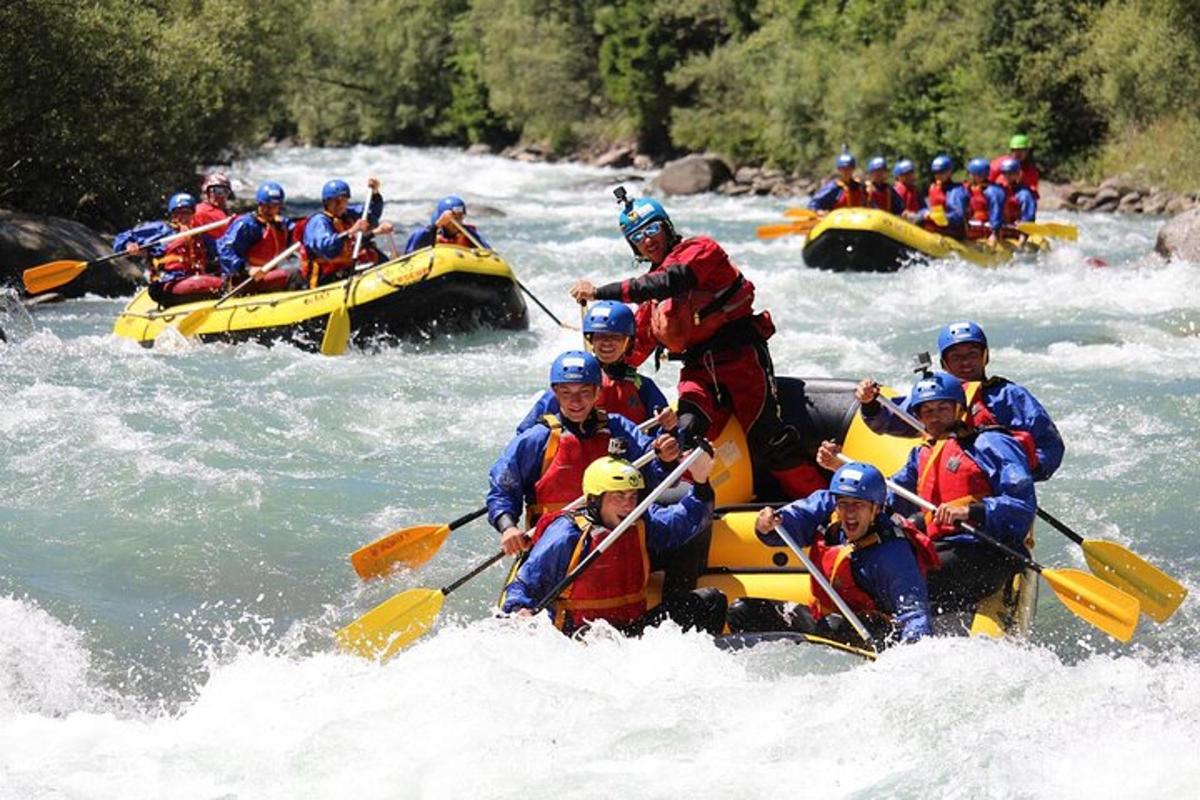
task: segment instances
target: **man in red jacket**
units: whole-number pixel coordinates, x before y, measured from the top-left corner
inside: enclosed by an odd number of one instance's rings
[[[1035,199],[1040,197],[1038,188],[1040,173],[1031,156],[1031,149],[1029,136],[1022,134],[1017,134],[1010,139],[1010,153],[995,157],[990,163],[989,182],[999,184],[1003,172],[1002,165],[1008,158],[1016,159],[1021,165],[1020,184],[1032,192]]]
[[[579,280],[570,291],[578,303],[599,299],[639,304],[637,341],[628,362],[636,367],[658,348],[683,363],[679,386],[679,428],[687,443],[701,436],[717,437],[732,415],[741,423],[753,462],[756,492],[763,498],[772,494],[771,477],[787,498],[799,498],[827,485],[827,479],[804,450],[798,431],[782,421],[772,362],[766,341],[775,331],[768,312],[753,313],[754,287],[715,240],[704,236],[683,239],[676,232],[664,208],[654,199],[627,200],[622,189],[618,195],[624,204],[619,223],[634,254],[652,265],[644,275],[596,287],[587,280]]]

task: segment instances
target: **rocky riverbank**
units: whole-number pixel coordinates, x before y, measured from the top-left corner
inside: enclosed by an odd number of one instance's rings
[[[0,209],[0,285],[22,286],[22,272],[30,267],[56,260],[89,260],[112,254],[110,237],[105,237],[80,222],[54,217],[31,215]],[[117,259],[92,269],[87,269],[76,279],[55,291],[65,297],[77,297],[89,293],[105,296],[121,296],[131,294],[142,281],[141,266],[128,259]]]

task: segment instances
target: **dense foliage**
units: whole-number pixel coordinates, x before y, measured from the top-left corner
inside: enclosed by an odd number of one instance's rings
[[[999,152],[1014,131],[1033,136],[1038,159],[1060,176],[1124,172],[1174,188],[1195,188],[1200,172],[1185,155],[1200,141],[1200,7],[1188,0],[679,0],[664,4],[633,0],[319,0],[157,0],[153,2],[9,0],[0,11],[0,206],[115,222],[156,211],[166,193],[194,184],[194,169],[276,136],[323,145],[356,142],[539,144],[560,152],[625,139],[656,155],[708,148],[734,160],[822,174],[839,150],[925,160],[941,150],[959,157]]]

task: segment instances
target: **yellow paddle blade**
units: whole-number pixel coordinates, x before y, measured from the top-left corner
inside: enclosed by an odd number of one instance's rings
[[[1072,241],[1076,241],[1078,237],[1078,227],[1072,224],[1059,222],[1033,222],[1017,222],[1017,228],[1025,234],[1035,234]]]
[[[349,341],[350,335],[350,320],[348,311],[343,304],[337,308],[330,314],[321,344],[321,354],[330,356],[345,354]]]
[[[1106,582],[1123,590],[1137,599],[1145,613],[1157,622],[1164,622],[1175,612],[1187,594],[1187,589],[1174,579],[1126,548],[1115,542],[1099,540],[1085,540],[1082,544],[1086,562],[1094,573]]]
[[[802,220],[818,220],[820,215],[814,210],[805,208],[793,208],[787,208],[784,212],[784,216],[795,219]]]
[[[1073,569],[1042,569],[1041,574],[1065,606],[1075,614],[1122,642],[1127,642],[1132,638],[1138,619],[1140,608],[1137,600],[1133,597],[1088,573]]]
[[[402,592],[385,601],[349,625],[337,632],[336,637],[339,645],[343,650],[371,659],[386,660],[402,648],[424,634],[433,624],[442,607],[445,595],[441,590],[418,588]]]
[[[819,220],[813,219],[791,223],[769,224],[756,227],[756,234],[758,238],[775,238],[786,235],[807,234],[816,225]]]
[[[73,280],[86,269],[88,262],[75,260],[58,260],[27,269],[23,273],[23,281],[28,294],[38,294],[66,284]]]
[[[929,217],[936,225],[944,227],[949,225],[944,206],[931,206],[929,209]]]
[[[350,554],[350,560],[357,574],[365,580],[387,573],[397,564],[414,569],[428,562],[438,551],[450,533],[450,526],[444,524],[414,526],[396,530]]]
[[[178,331],[186,338],[191,338],[204,324],[215,307],[210,306],[193,311],[186,315],[179,323],[177,327]]]

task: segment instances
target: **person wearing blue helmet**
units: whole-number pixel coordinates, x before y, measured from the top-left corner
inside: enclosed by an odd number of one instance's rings
[[[287,266],[278,266],[267,272],[261,272],[261,268],[289,247],[295,239],[295,223],[282,213],[286,197],[283,187],[275,181],[265,181],[256,190],[256,210],[235,217],[217,243],[217,251],[223,275],[232,283],[239,283],[249,277],[254,281],[243,291],[250,293],[287,290],[294,276],[299,277],[299,268],[294,270]]]
[[[903,207],[902,214],[906,219],[913,221],[917,218],[917,214],[924,208],[924,201],[917,187],[915,170],[913,162],[908,159],[902,159],[897,162],[892,171],[894,181],[892,185],[892,189],[900,199]]]
[[[625,360],[636,335],[636,324],[633,312],[624,304],[616,301],[602,300],[591,304],[583,319],[583,334],[602,369],[602,382],[597,406],[607,412],[619,414],[638,425],[664,409],[666,418],[660,420],[663,428],[673,430],[677,423],[664,395],[652,379],[641,375]],[[517,427],[516,432],[520,433],[536,424],[545,414],[555,412],[560,408],[553,391],[545,390]]]
[[[1037,195],[1022,183],[1022,172],[1021,163],[1012,157],[1001,162],[1001,173],[1000,186],[1005,192],[1004,210],[1005,234],[1017,238],[1015,224],[1022,222],[1032,222],[1036,220],[1037,208]]]
[[[986,375],[986,369],[989,359],[988,340],[982,328],[974,321],[964,320],[947,324],[938,332],[937,347],[941,367],[962,382],[968,421],[976,429],[1000,427],[1013,436],[1025,452],[1027,463],[1035,482],[1048,480],[1060,467],[1065,451],[1063,439],[1047,410],[1028,389],[1003,377]],[[901,436],[914,435],[909,425],[901,419],[888,413],[878,401],[878,385],[868,378],[859,384],[856,393],[862,416],[869,428],[877,433]]]
[[[450,195],[440,199],[432,212],[429,225],[414,230],[406,242],[405,254],[436,244],[470,248],[480,247],[491,250],[489,243],[478,231],[476,227],[465,222],[467,207],[465,201],[457,195]]]
[[[1040,172],[1032,157],[1031,141],[1029,136],[1024,134],[1016,134],[1010,138],[1008,153],[995,157],[989,164],[989,180],[994,183],[999,183],[1002,172],[1003,162],[1010,158],[1019,162],[1021,166],[1021,184],[1029,189],[1036,199],[1039,195]]]
[[[219,274],[216,250],[212,239],[201,234],[190,236],[159,245],[157,240],[197,226],[194,221],[197,200],[192,194],[180,192],[170,196],[167,206],[168,220],[142,224],[118,234],[113,241],[114,252],[124,252],[135,257],[145,257],[149,263],[149,295],[162,307],[219,296],[224,282]]]
[[[864,186],[855,176],[856,162],[854,156],[848,153],[842,153],[835,161],[836,176],[825,183],[813,194],[808,203],[808,209],[824,213],[840,207],[861,207],[866,205],[866,194]]]
[[[353,206],[349,204],[351,189],[346,180],[334,179],[326,182],[322,190],[323,211],[308,217],[303,229],[304,254],[302,259],[304,280],[311,287],[340,280],[353,273],[356,263],[370,265],[382,263],[386,259],[373,243],[372,237],[392,232],[394,228],[390,222],[379,222],[383,206],[379,178],[370,177],[367,184],[371,194],[369,204]],[[360,247],[358,240],[361,235],[363,239]]]
[[[893,507],[902,514],[908,514],[934,542],[941,562],[940,568],[928,576],[930,600],[934,610],[965,611],[1006,584],[1023,566],[959,526],[964,521],[1019,552],[1025,552],[1037,505],[1033,479],[1022,446],[1003,429],[978,429],[965,419],[966,399],[960,379],[946,372],[936,372],[917,381],[907,398],[906,407],[926,428],[926,439],[911,451],[905,463],[892,477],[892,481],[936,506],[934,512],[923,512],[901,498],[893,499]],[[837,463],[838,444],[825,441],[817,456],[826,467]]]
[[[583,470],[596,459],[608,454],[610,440],[624,440],[625,456],[634,461],[653,447],[658,456],[644,471],[648,483],[655,486],[668,471],[663,465],[678,459],[680,448],[673,435],[664,433],[654,438],[638,430],[636,425],[620,415],[597,409],[603,370],[594,356],[582,351],[567,351],[556,358],[550,370],[550,387],[558,403],[558,410],[544,415],[537,424],[514,437],[490,469],[487,498],[488,520],[501,535],[501,546],[509,555],[516,555],[530,545],[518,523],[525,508],[528,524],[533,525],[546,513],[557,511],[581,495]]]
[[[965,221],[961,213],[961,198],[956,191],[961,189],[961,185],[953,180],[954,163],[951,157],[941,153],[931,161],[930,169],[934,177],[927,191],[925,207],[915,214],[913,221],[931,231],[956,238],[963,238]]]
[[[904,208],[904,202],[901,198],[893,189],[888,176],[888,167],[886,159],[880,155],[869,159],[867,166],[867,177],[864,187],[867,207],[888,212],[897,215],[902,215]]]
[[[742,426],[754,464],[754,479],[759,496],[801,497],[826,484],[826,479],[804,448],[798,431],[782,421],[773,364],[767,342],[775,330],[768,311],[754,312],[755,288],[718,243],[707,235],[682,239],[659,202],[645,198],[628,200],[622,187],[617,193],[623,205],[618,221],[629,245],[652,266],[644,275],[595,287],[589,280],[578,280],[569,292],[576,301],[609,300],[639,304],[637,339],[627,361],[637,367],[654,352],[683,362],[678,385],[680,431],[686,441],[706,436],[716,439],[733,416]]]
[[[1002,230],[1004,222],[1005,191],[988,180],[988,162],[982,158],[974,158],[968,162],[968,181],[962,185],[962,192],[955,195],[954,205],[961,210],[966,221],[965,234],[968,239],[991,239],[994,243],[996,231]]]
[[[786,544],[774,529],[780,525],[800,547],[809,547],[809,558],[868,629],[877,647],[897,641],[912,642],[932,633],[926,574],[940,563],[931,540],[912,523],[892,514],[884,477],[874,465],[854,461],[837,468],[827,490],[821,490],[777,510],[767,507],[760,511],[754,528],[764,543],[777,547]],[[732,632],[785,631],[814,634],[858,645],[857,635],[840,616],[832,599],[813,581],[813,603],[807,608],[768,599],[746,598],[733,602],[727,615]]]

